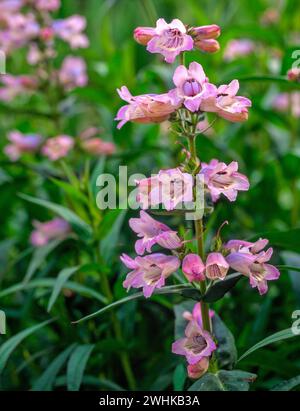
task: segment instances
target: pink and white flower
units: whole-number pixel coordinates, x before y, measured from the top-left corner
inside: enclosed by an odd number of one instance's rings
[[[143,179],[137,182],[138,192],[137,201],[141,203],[142,208],[146,209],[150,207],[154,207],[160,204],[163,204],[167,211],[172,210],[179,206],[182,207],[186,203],[193,202],[193,176],[187,173],[183,173],[178,167],[173,169],[165,170],[160,170],[158,174],[149,178]]]
[[[85,62],[81,57],[67,56],[64,60],[62,64],[61,68],[58,74],[58,78],[60,83],[66,91],[71,91],[77,87],[84,87],[88,82],[87,71],[86,73],[87,68]]]
[[[42,154],[43,154],[50,159],[50,160],[55,161],[66,156],[73,147],[74,145],[74,139],[71,137],[67,135],[59,135],[61,136],[54,137],[47,140],[45,144],[42,148]]]
[[[119,130],[127,121],[132,121],[138,123],[159,123],[168,119],[171,113],[173,113],[178,107],[171,102],[171,98],[166,94],[147,94],[135,96],[132,96],[127,87],[123,86],[117,90],[120,98],[129,103],[126,105],[120,108],[115,119],[120,122],[117,127]]]
[[[216,202],[219,198],[222,193],[225,196],[231,201],[235,201],[237,196],[238,191],[247,191],[249,188],[249,182],[246,176],[238,172],[238,164],[235,160],[228,165],[215,159],[212,159],[209,164],[203,163],[201,168],[200,175],[204,175],[204,181],[208,188],[210,192],[213,201]]]
[[[183,104],[190,111],[194,112],[199,110],[202,100],[217,96],[217,88],[213,84],[209,83],[207,78],[201,65],[196,62],[192,62],[188,69],[182,65],[178,66],[175,71],[173,77],[173,81],[177,89],[170,90],[169,95],[172,99],[174,105]]]
[[[300,94],[299,90],[294,92],[288,93],[280,93],[275,96],[272,102],[272,107],[276,110],[280,112],[289,112],[289,110],[294,117],[299,118],[300,116]]]
[[[140,218],[131,218],[129,221],[129,225],[131,228],[141,239],[137,240],[135,244],[135,249],[138,254],[143,255],[146,250],[149,254],[153,245],[156,244],[168,249],[176,249],[181,247],[182,243],[176,232],[172,230],[166,225],[157,221],[151,217],[144,211],[140,211]]]
[[[4,147],[4,151],[6,155],[10,158],[10,160],[14,161],[18,160],[23,153],[31,153],[36,152],[39,148],[42,142],[42,136],[35,134],[23,134],[18,131],[13,131],[8,134],[8,138],[11,143]]]
[[[57,37],[59,37],[70,45],[72,49],[85,48],[89,46],[89,41],[86,35],[81,32],[86,28],[86,20],[83,16],[79,15],[74,15],[64,19],[54,21],[52,27]]]
[[[211,93],[207,98],[203,99],[200,108],[202,111],[215,112],[221,117],[232,122],[240,122],[248,120],[248,107],[251,107],[251,102],[248,98],[236,95],[239,89],[239,84],[238,80],[232,80],[229,85],[221,85],[217,90],[215,94]]]
[[[213,252],[208,254],[205,267],[205,271],[206,277],[210,279],[211,280],[218,280],[216,279],[222,280],[225,278],[227,273],[229,269],[229,265],[222,254],[217,252]]]
[[[188,364],[187,369],[188,377],[192,379],[198,379],[206,373],[208,369],[209,365],[209,359],[208,357],[204,357],[195,364]]]
[[[68,222],[61,218],[55,218],[51,220],[43,223],[38,221],[34,221],[32,225],[36,228],[31,234],[30,240],[32,245],[36,247],[44,246],[44,245],[48,244],[51,240],[65,237],[69,234],[71,230],[70,226]]]
[[[261,296],[268,291],[268,286],[267,281],[273,280],[277,280],[279,278],[280,274],[279,270],[274,266],[267,263],[271,258],[273,251],[272,247],[266,251],[262,251],[257,254],[248,253],[244,251],[237,252],[233,252],[228,255],[226,259],[230,266],[230,267],[244,275],[249,277],[252,288],[257,287]]]
[[[193,39],[187,32],[186,28],[182,22],[178,19],[174,19],[168,24],[162,17],[156,21],[156,28],[152,29],[148,27],[140,27],[135,30],[134,37],[140,44],[147,44],[147,50],[151,53],[158,53],[163,55],[167,63],[173,63],[175,59],[181,52],[193,49]]]
[[[234,251],[242,253],[249,253],[256,254],[263,250],[263,248],[265,248],[269,242],[269,240],[260,238],[260,239],[255,242],[250,242],[242,240],[231,240],[222,246],[226,250]]]
[[[190,365],[194,365],[198,363],[205,357],[209,357],[216,348],[216,345],[211,336],[209,332],[205,331],[200,327],[196,321],[192,320],[188,324],[185,330],[185,337],[180,339],[176,341],[172,344],[172,352],[176,354],[185,356],[187,360]]]
[[[182,270],[189,282],[197,281],[201,281],[205,280],[205,276],[204,274],[205,270],[205,266],[202,260],[199,255],[191,253],[184,257],[182,264]]]
[[[61,4],[60,0],[34,0],[35,6],[38,10],[47,11],[51,11],[49,12],[55,11],[59,9]]]
[[[221,34],[221,28],[217,25],[214,24],[210,25],[196,27],[194,27],[188,32],[192,35],[194,42],[194,47],[201,50],[201,51],[213,53],[219,50],[220,48],[219,42],[215,39]]]
[[[122,262],[129,268],[132,270],[127,276],[122,285],[129,290],[131,287],[136,288],[143,288],[143,293],[146,298],[150,297],[156,288],[160,288],[164,286],[167,278],[178,269],[180,265],[180,261],[177,257],[164,255],[164,254],[155,253],[141,257],[139,256],[134,259],[130,258],[128,255],[124,254],[120,257]]]

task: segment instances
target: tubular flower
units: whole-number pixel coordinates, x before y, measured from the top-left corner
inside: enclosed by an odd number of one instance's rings
[[[187,202],[191,202],[193,199],[193,179],[192,175],[182,172],[178,167],[173,169],[165,170],[160,170],[158,174],[150,178],[144,179],[137,182],[138,188],[138,192],[137,201],[141,203],[142,208],[148,208],[151,206],[155,206],[159,204],[163,204],[167,211],[175,209],[178,205],[182,205]]]
[[[248,107],[251,107],[251,102],[248,98],[240,96],[236,96],[239,89],[239,84],[238,80],[232,80],[229,85],[221,85],[217,90],[216,94],[207,97],[202,103],[200,107],[201,110],[210,112],[214,112],[223,118],[232,122],[240,122],[248,120]]]
[[[210,356],[215,349],[216,349],[216,345],[213,340],[210,334],[199,326],[196,321],[192,320],[188,324],[185,330],[185,338],[182,338],[176,341],[172,344],[172,352],[179,355],[184,355],[190,365],[194,365],[204,358]]]
[[[257,253],[261,251],[266,247],[269,242],[267,239],[263,239],[261,238],[255,242],[251,242],[240,240],[231,240],[222,246],[226,250],[248,253],[256,254]]]
[[[231,201],[235,201],[237,196],[238,191],[247,191],[249,188],[249,182],[246,176],[238,172],[238,163],[234,161],[228,165],[215,159],[212,159],[209,164],[202,163],[200,174],[204,175],[204,181],[208,188],[210,192],[212,199],[214,202],[218,200],[221,194],[225,196]]]
[[[59,238],[64,238],[71,230],[70,226],[66,220],[60,218],[56,218],[49,221],[42,223],[38,221],[33,222],[35,229],[31,234],[30,240],[33,246],[39,247],[47,244],[51,240]]]
[[[54,137],[47,140],[45,144],[42,148],[42,154],[43,154],[51,160],[53,161],[57,160],[66,156],[73,147],[74,145],[74,139],[71,137],[67,135],[59,135],[61,136]]]
[[[70,91],[77,87],[83,87],[87,84],[88,80],[86,69],[86,63],[82,58],[78,57],[71,56],[67,56],[64,60],[62,64],[61,68],[58,74],[58,78],[60,83],[66,91]]]
[[[212,53],[218,51],[220,48],[219,41],[215,40],[221,33],[221,28],[217,25],[213,24],[204,26],[194,27],[189,31],[194,39],[194,47],[201,50],[205,52],[210,52]]]
[[[131,218],[129,221],[129,225],[134,232],[137,233],[138,237],[143,237],[136,241],[135,248],[137,254],[143,255],[146,251],[150,254],[151,249],[154,244],[158,244],[162,247],[169,249],[176,249],[181,247],[182,243],[176,232],[172,230],[166,225],[157,221],[151,217],[144,211],[140,211],[140,218]]]
[[[172,20],[172,22],[168,24],[164,19],[161,18],[156,21],[156,28],[142,27],[137,28],[134,33],[134,37],[137,42],[144,45],[147,45],[147,50],[151,53],[158,53],[163,55],[167,63],[173,63],[175,59],[181,52],[193,49],[193,40],[191,36],[187,34],[186,28],[180,20],[176,19]]]
[[[18,131],[13,131],[8,134],[8,138],[11,143],[4,147],[4,151],[6,155],[10,158],[10,160],[14,161],[18,160],[23,153],[36,152],[40,146],[42,142],[42,136],[35,134],[23,134]]]
[[[156,288],[164,287],[166,278],[168,277],[178,269],[180,265],[180,261],[177,257],[164,255],[164,254],[155,253],[142,257],[138,256],[134,260],[125,254],[120,257],[122,262],[129,268],[132,270],[127,276],[122,285],[129,290],[131,287],[136,288],[143,288],[143,293],[146,298],[150,297]]]
[[[214,280],[218,279],[223,280],[225,277],[229,269],[229,265],[221,253],[213,252],[207,256],[206,265],[205,269],[206,277],[212,280]]]
[[[182,270],[189,282],[197,281],[201,281],[205,280],[205,274],[204,276],[205,266],[202,260],[199,255],[191,253],[185,256],[182,263]]]
[[[224,52],[224,59],[227,61],[231,61],[237,58],[249,55],[250,54],[255,50],[255,45],[252,40],[246,39],[236,39],[228,42]]]
[[[177,89],[170,90],[169,95],[175,105],[183,103],[186,108],[191,111],[194,112],[199,110],[202,100],[215,97],[218,89],[212,84],[208,83],[208,80],[201,65],[199,63],[193,62],[189,65],[189,69],[182,65],[176,68],[173,77],[173,81]]]
[[[131,121],[139,123],[157,123],[162,122],[168,119],[171,113],[173,113],[178,107],[171,103],[171,98],[166,94],[148,94],[136,96],[132,96],[127,87],[124,86],[118,91],[119,97],[130,104],[128,104],[120,108],[115,119],[120,122],[117,127],[119,130],[126,122]]]
[[[34,77],[25,75],[15,76],[7,74],[0,78],[3,85],[0,89],[0,100],[7,102],[13,101],[13,99],[21,94],[26,93],[30,94],[37,88],[38,84],[37,80]]]

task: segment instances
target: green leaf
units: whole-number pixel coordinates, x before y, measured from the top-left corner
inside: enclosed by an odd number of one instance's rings
[[[300,83],[292,82],[288,80],[285,76],[270,76],[263,75],[259,76],[250,76],[240,77],[237,79],[241,82],[274,82],[279,83],[288,87],[292,89],[299,89],[300,87]]]
[[[101,255],[102,255],[105,262],[108,263],[110,260],[116,248],[117,243],[121,229],[127,210],[114,210],[112,211],[117,211],[117,216],[109,231],[105,237],[101,239],[100,248]]]
[[[66,268],[61,271],[60,271],[54,285],[52,293],[49,300],[47,311],[50,312],[51,309],[56,300],[60,293],[64,285],[71,276],[79,270],[80,266],[75,266],[77,267]]]
[[[203,301],[209,303],[215,302],[222,298],[228,291],[233,288],[242,277],[242,275],[238,273],[237,273],[230,275],[226,278],[224,280],[220,280],[218,281],[212,286],[209,289],[203,297]]]
[[[25,200],[49,209],[63,218],[70,224],[79,237],[86,240],[90,240],[92,235],[92,230],[90,226],[72,211],[58,204],[53,203],[49,201],[32,197],[24,194],[19,194],[19,196]]]
[[[234,336],[217,314],[215,313],[212,319],[213,333],[216,338],[217,342],[217,349],[216,353],[218,361],[219,368],[232,368],[235,363],[236,363],[237,359],[237,352],[235,344]]]
[[[80,201],[85,204],[89,203],[88,202],[88,201],[84,194],[82,194],[79,190],[69,183],[62,180],[57,180],[59,179],[52,178],[51,180],[54,184],[62,189],[65,193],[69,195],[69,197]]]
[[[215,374],[207,373],[193,384],[188,391],[249,391],[249,383],[254,381],[257,375],[246,372],[238,370],[229,371],[222,370]]]
[[[175,368],[173,376],[173,381],[174,391],[183,391],[184,385],[187,377],[186,370],[183,364],[180,364]]]
[[[297,376],[289,380],[284,381],[278,384],[270,390],[273,391],[289,391],[296,387],[296,386],[300,385],[300,375]]]
[[[24,279],[24,283],[29,282],[32,277],[45,260],[48,254],[49,254],[64,240],[60,239],[56,239],[41,247],[37,247],[34,251],[26,273]]]
[[[200,291],[194,288],[190,288],[192,289],[184,289],[181,293],[181,295],[185,298],[194,300],[198,302],[200,301],[202,296],[201,295]]]
[[[291,327],[287,329],[283,330],[272,335],[262,340],[246,351],[238,360],[239,361],[240,361],[255,351],[267,345],[286,339],[297,336],[292,332]]]
[[[54,321],[54,319],[51,319],[29,328],[20,332],[5,342],[0,346],[0,374],[2,373],[9,358],[11,354],[15,349],[26,337],[35,332]]]
[[[104,307],[99,310],[80,319],[72,322],[73,324],[77,324],[103,314],[105,312],[120,305],[133,300],[143,297],[143,292],[139,292],[114,302]],[[188,284],[183,284],[181,285],[169,286],[158,289],[155,291],[154,295],[163,294],[167,294],[180,293],[181,290],[186,287],[192,287]],[[1,298],[1,293],[0,296]]]
[[[45,278],[41,279],[33,280],[28,283],[19,283],[4,290],[0,291],[0,298],[4,297],[10,294],[25,290],[37,288],[53,288],[56,282],[56,279],[50,278]],[[101,294],[93,289],[71,281],[67,281],[64,285],[64,287],[78,293],[91,298],[92,297],[103,303],[107,303],[107,299]]]
[[[52,361],[48,367],[42,374],[35,382],[32,387],[32,391],[51,391],[54,384],[56,378],[59,372],[74,349],[77,344],[73,344],[62,352]]]
[[[278,247],[292,251],[299,252],[300,248],[300,228],[295,228],[297,229],[293,229],[285,231],[279,231],[263,232],[255,236],[250,240],[256,240],[260,238],[268,238],[271,244]]]
[[[80,387],[82,380],[85,368],[90,355],[95,345],[88,344],[77,346],[70,356],[67,367],[67,386],[69,391],[78,391]]]

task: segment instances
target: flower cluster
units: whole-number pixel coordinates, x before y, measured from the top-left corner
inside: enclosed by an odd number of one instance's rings
[[[30,239],[32,245],[36,247],[40,247],[45,245],[49,243],[49,241],[57,239],[63,239],[72,231],[68,222],[61,218],[55,218],[51,220],[43,223],[37,221],[33,221],[33,225],[35,229],[32,231]]]
[[[82,133],[77,140],[68,135],[60,135],[46,139],[44,139],[41,135],[33,134],[24,134],[17,130],[11,131],[8,135],[9,144],[4,147],[4,151],[11,161],[17,161],[24,153],[35,153],[39,151],[43,155],[52,161],[58,160],[67,156],[77,142],[78,148],[91,155],[112,155],[116,149],[114,144],[103,140],[98,136],[97,138],[98,130],[94,128],[90,128]]]
[[[157,174],[137,181],[137,200],[142,210],[139,218],[130,218],[129,225],[139,238],[135,244],[136,257],[132,258],[125,254],[121,255],[121,260],[130,271],[123,283],[125,288],[142,288],[145,297],[150,297],[155,290],[165,286],[166,279],[181,269],[188,283],[203,295],[217,282],[222,284],[232,273],[236,277],[236,272],[249,279],[251,287],[256,287],[262,296],[268,289],[268,281],[278,279],[280,274],[277,268],[269,263],[273,252],[272,248],[264,250],[269,240],[263,239],[253,242],[234,240],[223,243],[219,229],[210,246],[210,252],[206,255],[204,239],[204,219],[194,220],[197,249],[192,240],[186,240],[188,232],[177,231],[154,219],[144,210],[160,206],[170,213],[181,206],[187,210],[189,203],[195,203],[199,200],[196,194],[199,189],[202,194],[204,216],[208,217],[211,212],[205,211],[222,196],[231,202],[236,201],[238,192],[249,190],[249,179],[238,171],[238,164],[235,160],[227,164],[214,158],[206,164],[197,157],[195,140],[201,129],[199,125],[206,121],[205,112],[211,112],[231,122],[240,122],[248,120],[248,112],[251,102],[248,98],[238,95],[239,87],[238,79],[219,86],[210,83],[201,64],[192,61],[187,68],[183,63],[175,69],[173,77],[174,88],[162,94],[148,94],[133,96],[124,85],[118,92],[120,97],[128,103],[117,112],[118,129],[129,121],[141,123],[155,123],[168,120],[180,136],[185,137],[189,146],[182,151],[186,157],[185,162],[175,168],[160,170]],[[173,63],[178,55],[196,48],[207,51],[215,51],[220,47],[216,39],[220,33],[220,28],[215,25],[196,27],[189,27],[176,18],[168,25],[164,19],[158,19],[156,28],[146,27],[138,27],[134,32],[134,37],[137,42],[146,46],[149,53],[161,53],[167,63]],[[172,352],[186,357],[188,363],[187,370],[190,378],[200,378],[211,366],[216,367],[214,332],[207,303],[201,302],[196,304],[192,313],[184,313],[185,317],[188,321],[183,337],[173,343]],[[252,49],[252,44],[242,43],[231,45],[231,52],[227,51],[228,60],[239,54],[249,53]],[[155,244],[164,248],[173,254],[152,253],[152,248]],[[191,241],[193,245],[186,245]]]

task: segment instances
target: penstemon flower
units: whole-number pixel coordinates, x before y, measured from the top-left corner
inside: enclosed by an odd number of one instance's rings
[[[238,172],[238,163],[234,161],[227,165],[223,162],[219,162],[215,159],[208,164],[202,163],[202,167],[200,172],[204,177],[204,181],[208,188],[212,198],[214,202],[218,200],[221,194],[225,196],[231,201],[235,201],[237,196],[238,191],[247,191],[249,188],[249,182],[246,176]]]
[[[126,266],[132,270],[127,276],[125,281],[123,282],[123,286],[128,289],[132,288],[143,288],[143,293],[146,298],[150,297],[156,288],[162,288],[165,284],[165,280],[180,267],[180,260],[174,256],[169,256],[159,253],[155,253],[142,257],[138,256],[134,260],[125,254],[121,255],[121,260]]]
[[[138,236],[142,238],[136,242],[135,247],[137,254],[143,255],[146,250],[149,254],[153,245],[157,244],[164,248],[171,249],[176,249],[182,246],[182,242],[178,236],[176,231],[171,230],[169,227],[164,224],[157,221],[148,215],[145,211],[140,211],[140,218],[132,218],[128,221],[131,228]]]
[[[61,136],[54,137],[47,140],[41,151],[43,155],[44,155],[50,159],[50,160],[55,161],[66,156],[73,147],[74,145],[74,139],[71,137],[67,135],[59,135]]]
[[[131,121],[139,123],[158,123],[167,120],[172,113],[176,110],[177,106],[172,103],[170,97],[166,94],[148,94],[136,96],[132,96],[127,87],[123,86],[118,92],[121,98],[129,104],[122,107],[117,113],[116,120],[120,121],[117,128],[121,128],[126,122]]]
[[[18,160],[23,153],[32,153],[36,152],[39,148],[42,142],[42,136],[35,134],[23,134],[18,131],[12,131],[8,134],[8,138],[11,143],[4,147],[4,151],[6,155],[10,158],[10,160],[14,161]]]
[[[191,253],[184,257],[182,264],[182,270],[187,279],[191,282],[196,281],[201,281],[205,280],[205,266],[202,260],[199,255]]]
[[[70,91],[77,87],[83,87],[88,83],[88,78],[86,72],[86,63],[82,58],[78,57],[71,56],[67,56],[64,60],[62,64],[61,68],[58,74],[58,78],[60,83],[66,91]]]
[[[38,221],[33,221],[33,225],[36,229],[31,233],[30,240],[32,245],[36,247],[40,247],[45,245],[49,243],[49,241],[54,239],[65,238],[69,234],[71,230],[70,226],[68,222],[61,218],[54,218],[54,219],[43,223]]]
[[[229,269],[229,264],[221,253],[213,252],[207,256],[207,257],[205,269],[206,277],[212,280],[216,280],[218,279],[223,280],[225,277]]]

